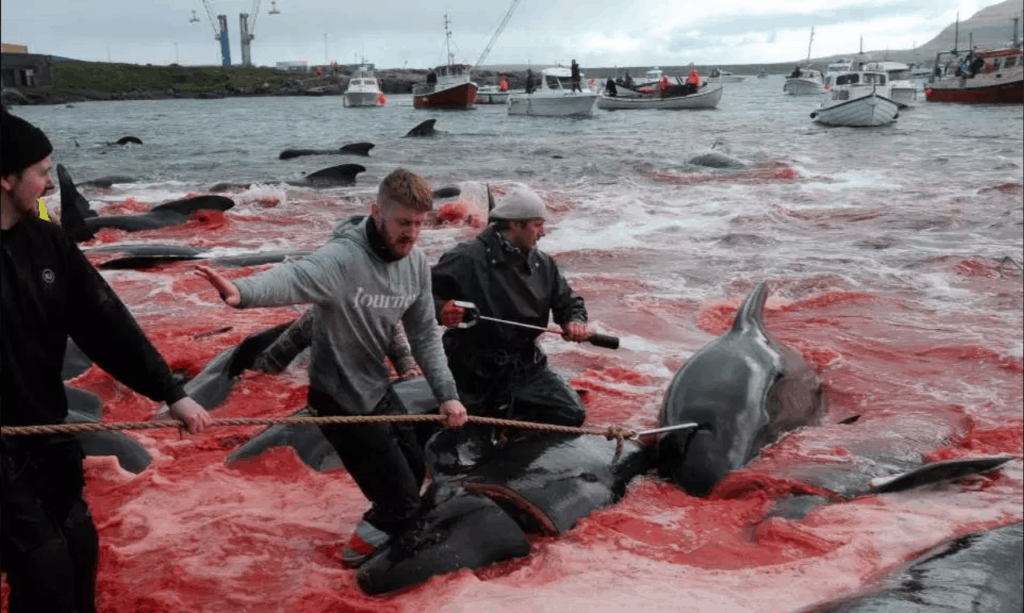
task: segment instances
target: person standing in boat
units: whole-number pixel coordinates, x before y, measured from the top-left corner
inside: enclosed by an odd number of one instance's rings
[[[698,70],[694,67],[688,77],[686,82],[689,87],[689,94],[696,93],[699,88],[701,83],[701,79]]]
[[[571,60],[571,77],[572,91],[574,92],[578,91],[582,93],[580,69],[575,59]]]
[[[52,145],[42,130],[2,109],[2,162],[0,166],[0,310],[0,422],[5,426],[56,425],[68,417],[68,405],[61,374],[65,349],[70,336],[86,355],[118,380],[151,399],[168,403],[171,415],[182,421],[190,433],[202,432],[212,421],[206,411],[188,396],[119,298],[59,225],[40,219],[39,199],[55,188],[50,174]],[[10,587],[9,613],[94,613],[99,538],[84,496],[83,447],[73,434],[2,436],[0,447],[0,564]]]
[[[587,414],[578,394],[560,376],[547,367],[547,357],[536,341],[541,332],[511,325],[480,321],[471,327],[460,327],[473,315],[456,302],[467,301],[476,305],[480,315],[547,328],[550,314],[562,329],[563,339],[582,343],[591,337],[584,299],[574,292],[550,256],[536,248],[537,241],[545,235],[546,206],[539,195],[525,187],[516,187],[500,198],[491,213],[492,224],[474,239],[460,244],[442,255],[432,272],[435,307],[438,321],[447,328],[442,341],[461,396],[471,414],[573,426],[582,425]]]
[[[215,287],[229,307],[248,308],[312,303],[313,316],[307,404],[318,415],[385,415],[400,410],[389,381],[390,370],[383,362],[399,322],[403,322],[413,354],[432,390],[449,427],[459,427],[466,422],[466,413],[447,365],[433,311],[430,270],[425,255],[415,244],[432,208],[432,193],[423,178],[401,167],[383,179],[369,217],[350,218],[337,226],[332,240],[308,256],[234,283],[209,267],[199,266],[195,269]],[[413,527],[421,512],[420,488],[426,473],[421,450],[411,425],[365,424],[361,425],[321,425],[320,428],[371,505],[342,551],[342,562],[356,568],[392,539]]]

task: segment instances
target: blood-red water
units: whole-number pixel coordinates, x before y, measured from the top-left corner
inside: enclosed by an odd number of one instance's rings
[[[153,456],[153,464],[139,475],[124,472],[113,458],[88,457],[86,494],[101,536],[98,607],[105,613],[310,613],[364,611],[792,611],[858,592],[946,539],[1024,520],[1022,339],[1024,298],[1019,265],[1001,257],[1020,258],[1020,185],[986,164],[950,180],[946,133],[913,149],[924,179],[893,171],[866,132],[845,132],[842,139],[787,130],[768,141],[814,140],[813,155],[792,146],[792,156],[818,156],[818,162],[769,162],[731,173],[662,170],[648,161],[648,151],[669,150],[619,134],[592,136],[585,152],[609,166],[627,159],[609,181],[599,169],[585,181],[562,178],[570,161],[545,155],[540,145],[506,149],[491,163],[492,140],[474,149],[452,136],[444,146],[479,153],[481,168],[502,168],[504,182],[525,181],[542,192],[552,216],[540,247],[553,254],[587,304],[594,326],[623,340],[618,352],[543,338],[553,366],[585,393],[589,424],[652,427],[671,375],[701,346],[728,329],[742,299],[761,278],[771,285],[764,318],[771,335],[799,352],[825,378],[829,409],[823,424],[790,433],[721,483],[709,499],[697,499],[649,474],[634,479],[621,503],[593,513],[562,538],[533,538],[530,556],[491,567],[442,575],[399,594],[373,598],[361,593],[336,552],[368,505],[344,468],[321,474],[307,468],[290,449],[275,449],[239,467],[227,468],[225,456],[260,429],[232,426],[189,437],[170,430],[130,432]],[[183,261],[140,271],[104,272],[173,369],[194,374],[213,356],[252,333],[296,317],[298,308],[233,310]],[[235,194],[235,209],[196,217],[183,227],[134,233],[103,229],[94,243],[165,242],[233,252],[259,249],[311,249],[327,240],[337,219],[367,213],[372,187],[360,192],[258,191]],[[839,497],[804,476],[824,473],[881,475],[917,463],[1007,452],[1019,457],[992,474],[895,494]],[[304,406],[307,373],[300,364],[279,375],[244,373],[214,416],[285,416]],[[160,408],[94,367],[72,383],[102,397],[106,421],[147,420]],[[454,223],[425,230],[420,240],[430,260],[479,229]],[[822,495],[829,500],[799,520],[768,516],[775,501],[793,493]],[[436,159],[437,143],[404,145],[419,159]],[[141,209],[130,197],[104,214]],[[224,269],[233,279],[270,268]],[[442,218],[457,223],[464,213],[456,203]],[[382,147],[390,165],[410,159]],[[894,129],[885,139],[906,137]]]

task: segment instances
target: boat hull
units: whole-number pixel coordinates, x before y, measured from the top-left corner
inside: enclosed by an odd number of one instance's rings
[[[902,109],[910,106],[917,101],[917,88],[914,86],[899,86],[893,85],[890,89],[891,99],[897,103]]]
[[[429,91],[418,86],[413,90],[413,108],[470,108],[475,104],[478,90],[477,85],[472,82],[468,82],[439,90]]]
[[[502,105],[507,104],[510,94],[509,92],[477,92],[475,104],[487,104]]]
[[[547,96],[531,94],[509,96],[508,109],[508,115],[519,115],[553,117],[573,117],[580,118],[591,117],[595,114],[600,96],[596,94],[566,95]]]
[[[602,95],[597,107],[605,110],[648,109],[663,109],[667,110],[682,109],[706,109],[715,108],[720,102],[724,88],[719,84],[707,86],[708,91],[700,91],[694,94],[664,98],[611,97]]]
[[[864,96],[844,101],[828,107],[821,108],[811,114],[811,119],[820,124],[830,126],[861,127],[875,127],[889,124],[895,121],[898,115],[898,104],[891,99],[876,93],[870,93]]]
[[[1019,104],[1024,102],[1024,81],[1018,79],[1014,81],[983,86],[973,86],[966,80],[957,78],[957,79],[940,83],[928,84],[925,89],[926,100],[933,102],[984,103],[1014,103]]]
[[[788,94],[796,96],[813,95],[819,95],[825,92],[824,84],[819,81],[799,78],[787,78],[783,91]]]
[[[381,92],[367,92],[346,92],[344,95],[345,105],[349,107],[375,107],[380,105]]]

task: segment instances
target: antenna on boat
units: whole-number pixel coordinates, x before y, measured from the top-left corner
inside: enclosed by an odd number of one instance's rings
[[[957,12],[955,28],[955,36],[954,47],[952,53],[957,54],[958,53],[959,31],[959,12]]]
[[[445,13],[444,20],[445,18],[446,44],[446,53],[448,61],[447,63],[450,65],[454,64],[454,57],[450,49],[451,36],[450,25],[450,21],[448,13]]]

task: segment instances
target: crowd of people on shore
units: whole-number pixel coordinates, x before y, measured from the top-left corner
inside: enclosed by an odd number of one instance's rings
[[[478,319],[477,315],[546,328],[552,318],[566,341],[584,342],[593,336],[583,298],[573,291],[553,258],[536,247],[545,234],[546,206],[539,194],[519,186],[498,197],[487,228],[472,240],[454,246],[432,267],[416,244],[432,210],[432,192],[422,177],[402,167],[384,177],[368,215],[341,220],[329,241],[310,255],[244,279],[232,280],[210,266],[195,267],[228,306],[240,309],[310,304],[303,321],[310,346],[308,405],[318,415],[386,415],[398,412],[386,359],[396,336],[404,332],[417,368],[429,383],[445,420],[436,445],[458,445],[469,414],[575,426],[583,423],[587,414],[578,394],[551,368],[537,338],[542,332]],[[43,217],[42,198],[56,189],[51,174],[53,148],[44,131],[3,109],[0,185],[0,267],[2,331],[0,338],[0,421],[5,427],[62,424],[69,412],[60,370],[69,337],[101,368],[137,392],[167,406],[188,433],[200,434],[213,423],[210,415],[190,397],[114,291],[60,226]],[[84,496],[83,449],[72,434],[30,436],[4,436],[0,448],[0,541],[3,569],[10,587],[9,613],[94,612],[99,539]],[[342,562],[354,568],[413,526],[422,514],[421,490],[426,476],[422,441],[406,426],[384,424],[319,426],[371,505],[343,548]]]

